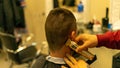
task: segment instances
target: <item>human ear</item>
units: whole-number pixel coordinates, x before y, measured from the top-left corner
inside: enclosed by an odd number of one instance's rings
[[[70,37],[71,40],[74,40],[76,36],[76,31],[72,31]]]

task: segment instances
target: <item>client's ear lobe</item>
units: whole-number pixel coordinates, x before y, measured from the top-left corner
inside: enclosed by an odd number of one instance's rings
[[[74,31],[72,31],[70,37],[71,40],[74,40],[76,36],[76,32]]]

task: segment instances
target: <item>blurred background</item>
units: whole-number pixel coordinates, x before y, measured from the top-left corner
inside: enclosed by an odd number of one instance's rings
[[[28,49],[29,51],[29,47],[33,52],[35,51],[35,53],[39,52],[44,54],[48,54],[49,49],[46,41],[44,26],[46,18],[50,10],[57,7],[69,9],[75,15],[77,24],[78,32],[81,33],[100,34],[102,34],[110,30],[111,31],[115,31],[120,29],[119,24],[120,26],[120,1],[118,0],[0,0],[0,32],[1,30],[0,36],[1,40],[0,59],[1,59],[0,64],[1,68],[24,68],[28,67],[29,68],[29,64],[31,64],[31,60],[27,61],[25,61],[26,59],[25,59],[18,64],[14,64],[11,60],[10,56],[8,52],[13,53],[18,55],[16,56],[21,57],[22,55],[26,55],[26,54],[22,54],[21,51],[15,51],[19,49],[19,47],[23,47],[23,48],[19,50],[24,50],[23,52],[24,53],[30,53],[24,49]],[[97,55],[97,59],[94,63],[90,65],[91,67],[92,68],[112,68],[113,62],[113,56],[120,52],[120,50],[114,50],[103,47],[99,47],[101,48],[92,48],[88,50]],[[10,39],[4,40],[4,38],[2,38],[7,36],[11,38]],[[11,43],[7,42],[11,39],[13,39],[14,36],[14,41],[10,41],[12,42],[14,43]],[[32,50],[31,46],[35,46],[35,50],[34,48]],[[15,45],[16,44],[21,46],[14,46],[12,45]],[[12,49],[8,48],[11,47],[13,47]],[[26,58],[28,59],[30,55],[29,56],[27,55],[28,57]],[[11,45],[7,47],[6,45]],[[15,60],[18,62],[18,59]],[[21,56],[17,56],[19,55],[21,55]],[[16,49],[14,48],[15,47],[16,47]],[[36,53],[35,55],[36,58]],[[23,64],[21,63],[24,62]]]

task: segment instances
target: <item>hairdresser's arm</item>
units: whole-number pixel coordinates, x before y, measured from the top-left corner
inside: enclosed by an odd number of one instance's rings
[[[116,49],[120,49],[120,30],[113,32],[109,31],[106,33],[102,35],[97,35],[98,41],[98,46],[96,47],[104,46],[108,48]]]
[[[80,51],[87,48],[95,47],[99,47],[104,46],[108,48],[115,49],[120,49],[120,30],[116,31],[113,32],[109,31],[104,34],[98,35],[84,34],[82,34],[76,37],[76,41],[79,42],[79,41],[83,41],[83,44],[82,45],[78,47],[76,51]]]

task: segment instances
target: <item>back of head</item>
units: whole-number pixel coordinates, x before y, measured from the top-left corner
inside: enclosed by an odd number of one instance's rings
[[[58,50],[64,45],[72,31],[76,31],[76,20],[73,14],[69,10],[61,8],[56,8],[52,10],[51,9],[50,13],[49,13],[45,23],[45,28],[46,36],[49,47],[49,49],[53,51]]]

